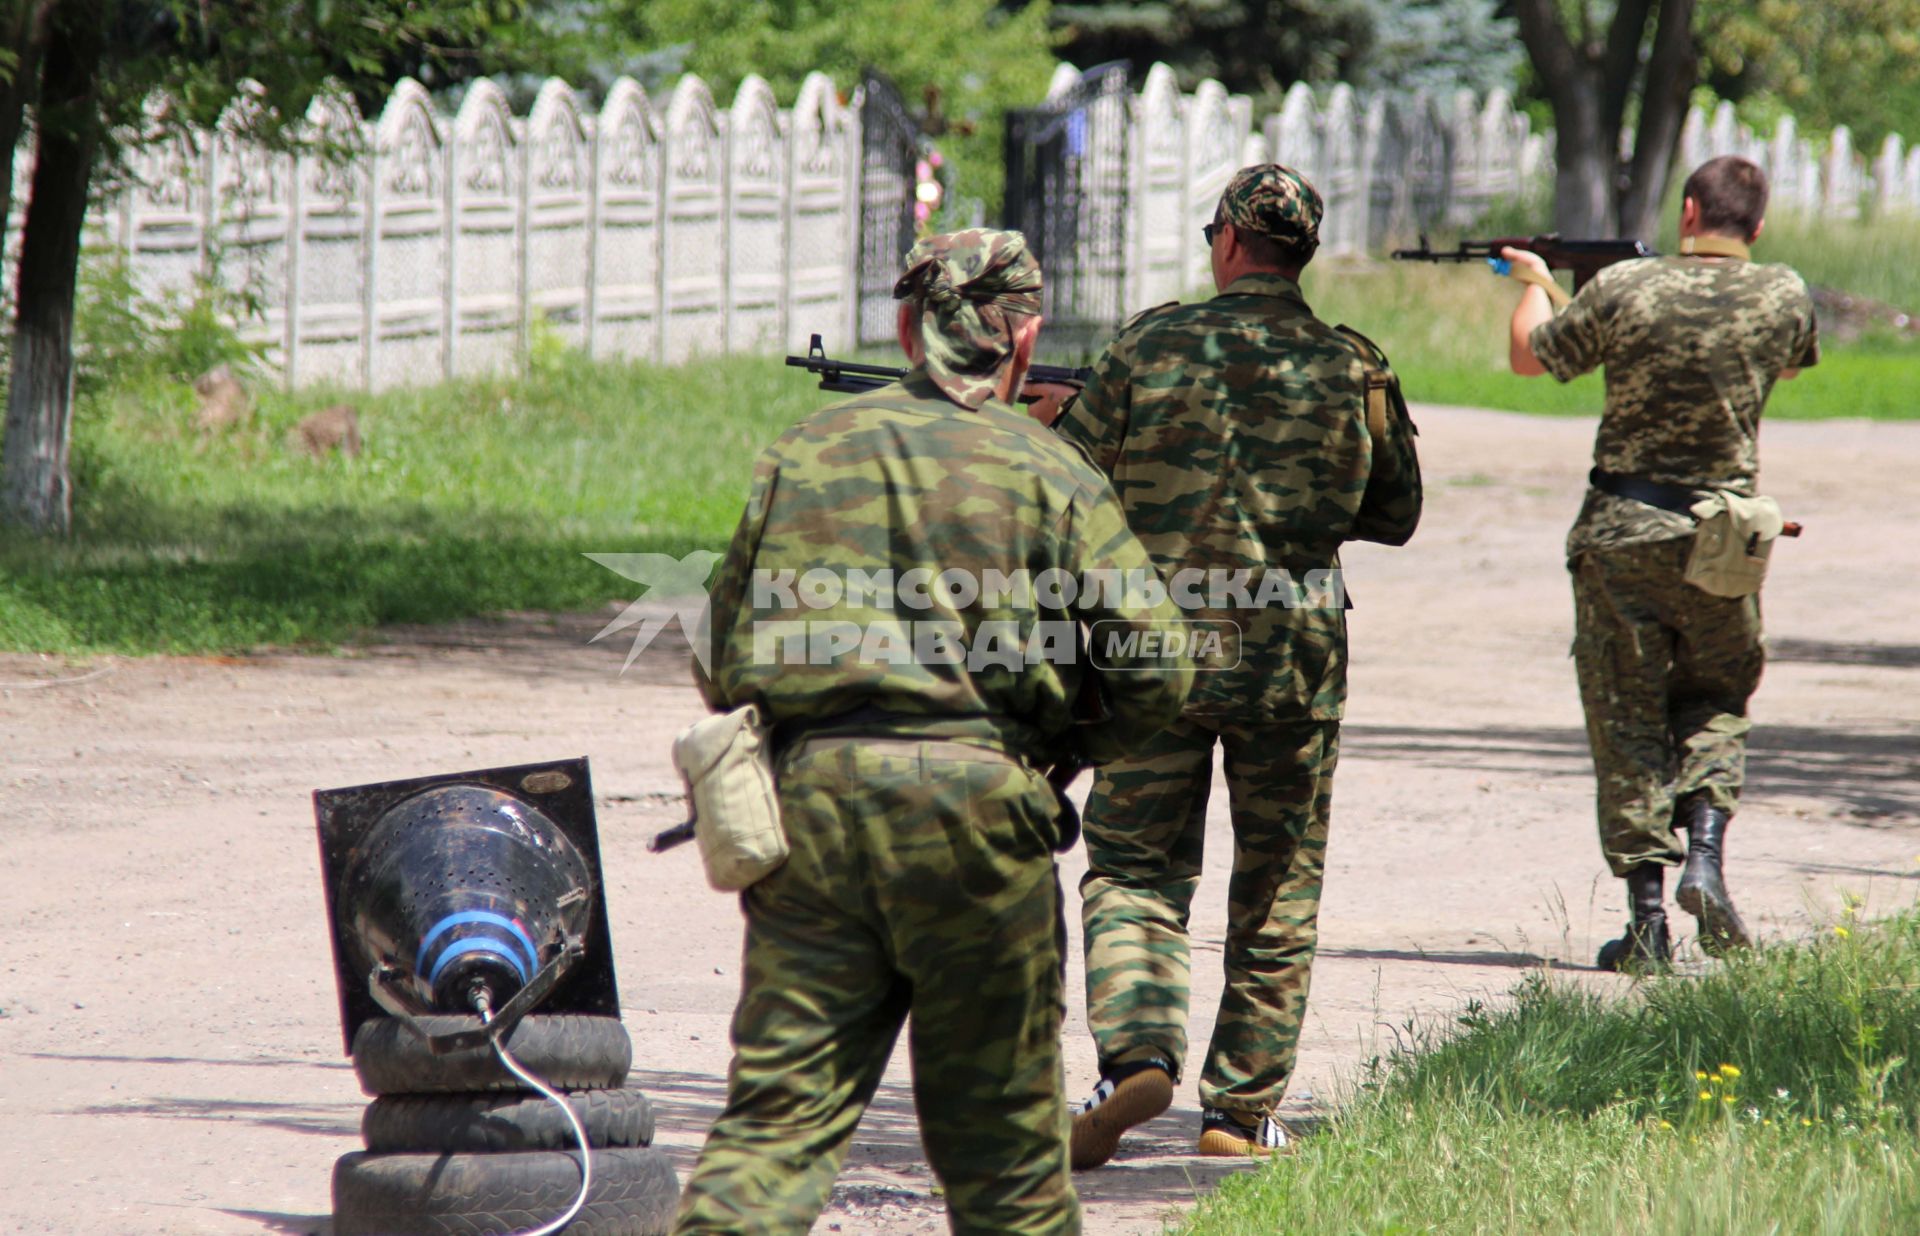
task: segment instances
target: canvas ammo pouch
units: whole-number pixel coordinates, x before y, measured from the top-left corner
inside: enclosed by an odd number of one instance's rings
[[[786,861],[790,848],[780,818],[773,773],[769,731],[754,705],[749,705],[696,722],[675,739],[672,757],[684,780],[697,843],[709,884],[718,891],[741,891],[770,874]]]
[[[1685,581],[1713,595],[1734,598],[1758,593],[1764,579],[1774,541],[1781,533],[1785,523],[1776,500],[1765,497],[1746,497],[1722,490],[1694,503],[1690,510],[1698,522],[1692,547],[1684,572]]]

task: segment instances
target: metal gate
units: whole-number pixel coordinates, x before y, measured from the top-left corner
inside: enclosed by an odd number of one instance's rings
[[[915,240],[915,166],[920,154],[920,133],[894,83],[876,70],[865,71],[861,88],[862,158],[858,280],[857,343],[861,346],[892,345],[896,338],[896,304],[891,296],[905,257]]]
[[[1052,362],[1081,362],[1110,340],[1120,324],[1124,307],[1128,201],[1128,65],[1123,61],[1087,69],[1073,87],[1039,107],[1009,111],[1006,117],[1004,227],[1023,231],[1044,269],[1042,356]]]

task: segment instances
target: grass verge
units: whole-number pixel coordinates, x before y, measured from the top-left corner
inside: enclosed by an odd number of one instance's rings
[[[1230,1180],[1201,1204],[1186,1231],[1191,1236],[1276,1232],[1619,1233],[1904,1233],[1920,1230],[1920,1077],[1910,1065],[1920,1047],[1920,913],[1873,925],[1846,920],[1822,939],[1739,957],[1698,978],[1652,978],[1627,997],[1605,997],[1538,974],[1521,983],[1511,1004],[1494,1012],[1471,1004],[1455,1026],[1383,1064],[1327,1130],[1259,1172]]]
[[[191,395],[158,383],[86,406],[75,430],[75,533],[65,541],[0,540],[0,648],[64,652],[208,652],[336,642],[364,628],[395,622],[432,622],[513,609],[580,609],[634,594],[637,587],[580,556],[587,551],[684,553],[695,547],[723,548],[745,499],[753,454],[824,397],[777,362],[756,358],[672,369],[566,363],[534,378],[467,382],[362,397],[321,390],[265,397],[249,424],[205,438],[191,428]],[[312,461],[286,447],[284,433],[303,414],[343,397],[359,406],[367,447],[360,459]]]

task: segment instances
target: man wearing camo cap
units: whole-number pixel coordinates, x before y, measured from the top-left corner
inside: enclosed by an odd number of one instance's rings
[[[1267,1154],[1286,1139],[1273,1115],[1292,1072],[1307,997],[1346,675],[1344,592],[1335,585],[1286,604],[1286,581],[1337,581],[1341,543],[1356,539],[1403,545],[1419,521],[1421,489],[1412,425],[1385,357],[1367,339],[1314,317],[1297,282],[1317,246],[1322,200],[1298,171],[1268,163],[1243,169],[1230,180],[1204,233],[1218,296],[1200,303],[1162,306],[1130,320],[1096,363],[1091,382],[1054,425],[1112,478],[1131,524],[1172,586],[1185,618],[1226,637],[1212,664],[1201,660],[1184,714],[1139,753],[1101,768],[1084,815],[1090,868],[1082,883],[1088,1019],[1098,1050],[1102,1080],[1074,1115],[1070,1150],[1076,1170],[1107,1162],[1125,1131],[1167,1109],[1187,1054],[1190,903],[1200,876],[1215,744],[1222,746],[1234,841],[1223,998],[1199,1079],[1202,1154]],[[1198,589],[1176,585],[1191,570]]]
[[[916,244],[897,287],[899,340],[912,365],[905,379],[803,418],[758,459],[750,499],[711,593],[708,664],[697,683],[716,712],[752,703],[777,726],[776,788],[792,855],[741,897],[747,936],[727,1101],[684,1193],[678,1233],[805,1233],[820,1212],[909,1011],[915,1101],[931,1166],[942,1183],[956,1233],[1077,1233],[1081,1213],[1067,1172],[1060,1044],[1064,923],[1053,855],[1069,827],[1044,770],[1067,755],[1097,763],[1136,748],[1177,714],[1192,678],[1186,662],[1139,658],[1108,684],[1109,717],[1075,722],[1084,664],[1027,656],[1040,622],[1071,632],[1076,622],[1161,634],[1177,615],[1171,604],[1084,590],[1049,606],[1043,591],[967,595],[966,582],[1044,571],[1153,573],[1106,479],[1080,453],[1007,403],[1020,388],[1039,324],[1041,270],[1018,233],[970,230]],[[816,632],[855,631],[835,646],[813,635],[796,658],[757,633],[801,618]],[[853,593],[854,572],[942,582]],[[848,581],[840,598],[789,581]]]

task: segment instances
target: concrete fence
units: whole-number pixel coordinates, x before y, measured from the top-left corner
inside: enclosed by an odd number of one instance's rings
[[[783,110],[764,81],[749,75],[724,110],[697,76],[683,76],[662,105],[624,78],[592,112],[565,82],[548,80],[526,117],[516,117],[491,82],[475,82],[454,115],[443,115],[416,83],[402,82],[372,122],[341,101],[317,102],[307,119],[316,136],[359,152],[348,160],[270,153],[234,136],[241,116],[139,153],[133,187],[104,204],[91,222],[93,240],[122,248],[143,291],[181,289],[207,274],[253,294],[265,317],[248,325],[290,386],[324,381],[369,389],[515,368],[534,330],[549,330],[590,356],[680,361],[699,354],[792,350],[818,329],[837,350],[854,336],[861,282],[862,144],[860,112],[817,72]],[[1076,151],[1082,216],[1121,238],[1081,265],[1129,311],[1181,296],[1209,279],[1199,232],[1235,167],[1272,158],[1302,168],[1324,195],[1323,253],[1368,254],[1431,226],[1469,224],[1500,200],[1551,193],[1552,134],[1535,132],[1507,95],[1394,98],[1295,85],[1270,116],[1211,80],[1183,93],[1164,64],[1086,123],[1091,137]],[[1857,154],[1844,127],[1816,146],[1784,119],[1770,138],[1755,136],[1726,107],[1689,114],[1681,141],[1684,167],[1725,152],[1753,157],[1771,173],[1776,204],[1835,217],[1920,212],[1920,154],[1891,135],[1871,161]],[[1048,98],[1069,98],[1081,74],[1061,65]]]
[[[592,114],[563,81],[547,81],[526,118],[515,117],[492,82],[476,82],[454,116],[442,115],[416,83],[404,80],[372,123],[340,101],[317,102],[307,118],[317,138],[365,152],[349,161],[275,154],[232,138],[233,124],[146,149],[133,167],[137,182],[96,219],[96,238],[126,251],[138,286],[149,294],[184,288],[203,271],[252,293],[265,319],[249,325],[291,386],[323,381],[373,388],[509,369],[518,364],[536,322],[587,354],[678,361],[703,353],[769,352],[801,342],[806,328],[851,332],[859,203],[860,123],[826,76],[813,74],[791,109],[779,109],[765,81],[749,76],[723,111],[699,78],[683,77],[660,108],[632,80],[619,80]]]

